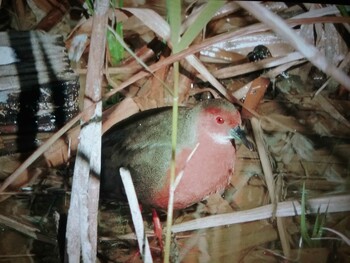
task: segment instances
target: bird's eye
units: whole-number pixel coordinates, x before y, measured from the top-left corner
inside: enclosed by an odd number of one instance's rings
[[[223,118],[219,116],[217,117],[216,118],[216,122],[219,124],[223,124],[225,122]]]

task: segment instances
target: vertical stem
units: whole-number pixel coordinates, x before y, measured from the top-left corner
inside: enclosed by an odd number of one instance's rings
[[[175,192],[174,184],[176,173],[175,175],[176,169],[176,155],[177,133],[178,111],[178,95],[179,73],[179,62],[174,62],[174,80],[173,99],[173,103],[172,126],[172,151],[170,173],[170,183],[169,196],[167,216],[166,233],[165,247],[164,262],[167,263],[169,262],[170,254],[171,232],[171,229],[173,217],[173,212],[174,190]]]
[[[175,189],[174,184],[176,174],[176,155],[177,133],[178,111],[178,96],[179,74],[179,62],[174,62],[173,67],[174,76],[173,99],[172,132],[172,151],[170,172],[169,195],[167,217],[166,232],[166,236],[164,252],[164,262],[167,263],[169,262],[170,255],[171,233],[171,229],[173,218],[173,211],[174,193]],[[171,34],[170,35],[170,40],[172,44],[172,50],[173,54],[178,53],[178,45],[180,38],[181,12],[181,0],[167,0],[166,2]]]

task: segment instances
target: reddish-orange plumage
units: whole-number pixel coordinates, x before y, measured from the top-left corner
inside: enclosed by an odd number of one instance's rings
[[[231,103],[220,99],[216,99],[202,102],[192,108],[180,108],[178,123],[178,142],[176,156],[176,174],[182,173],[182,177],[175,191],[174,209],[180,209],[200,201],[212,193],[223,190],[227,185],[234,169],[235,151],[233,140],[244,136],[239,129],[241,121],[240,114]],[[140,202],[155,207],[166,209],[168,202],[170,165],[171,153],[171,107],[141,113],[112,128],[104,137],[103,141],[102,174],[101,182],[102,194],[118,192],[120,186],[119,175],[119,167],[123,166],[130,170]],[[244,137],[242,142],[247,142]]]

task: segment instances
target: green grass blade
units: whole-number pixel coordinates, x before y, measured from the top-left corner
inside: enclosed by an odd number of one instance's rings
[[[172,151],[171,162],[170,183],[171,188],[174,184],[175,178],[176,156],[177,133],[178,105],[178,92],[179,70],[179,63],[175,61],[174,66],[174,76],[173,99],[172,126]],[[172,51],[175,53],[179,52],[178,45],[180,37],[181,23],[181,0],[166,0],[167,7],[167,11],[170,27],[170,39],[172,43],[173,47]],[[173,210],[173,194],[170,188],[169,192],[170,190],[169,201],[167,212],[166,234],[164,252],[164,263],[168,263],[170,260],[171,229],[172,224]]]
[[[315,247],[318,247],[320,245],[320,241],[321,240],[317,239],[319,231],[322,229],[322,222],[320,222],[320,216],[321,216],[320,212],[320,208],[319,206],[317,213],[315,221],[313,228],[313,232],[312,233],[311,238],[314,238],[310,241],[312,241],[312,245]]]
[[[328,203],[326,210],[323,215],[322,220],[320,224],[320,226],[317,233],[316,237],[320,238],[322,236],[323,232],[323,228],[326,224],[326,219],[328,211],[329,205]]]
[[[117,40],[115,36],[111,30],[108,30],[107,33],[107,39],[108,47],[111,58],[111,63],[113,66],[116,65],[123,59],[124,55],[124,49],[122,45]],[[117,34],[120,36],[122,36],[122,24],[120,23],[118,23],[115,29],[116,34]]]
[[[87,7],[89,15],[91,15],[91,17],[94,13],[94,5],[93,0],[86,0],[85,3]]]
[[[173,46],[173,53],[175,53],[179,52],[178,45],[180,39],[181,21],[181,1],[177,0],[167,0],[166,2],[168,18],[170,26],[171,31],[170,36],[170,40]]]
[[[320,208],[319,206],[317,213],[315,221],[313,228],[313,231],[311,237],[316,237],[317,234],[320,226],[320,221],[319,223],[320,219],[319,220],[320,216]]]
[[[124,51],[125,51],[122,45],[115,37],[113,33],[109,30],[107,32],[107,39],[108,47],[111,58],[111,63],[113,66],[119,64],[119,62],[123,60],[124,56]],[[123,40],[123,23],[121,22],[116,21],[115,31],[117,35],[121,37]],[[112,8],[123,7],[123,1],[121,0],[119,1],[117,6],[117,0],[110,0],[110,5]]]
[[[202,10],[194,22],[186,31],[183,35],[180,42],[178,46],[178,48],[180,51],[186,48],[190,45],[200,32],[207,24],[212,18],[219,8],[221,8],[225,3],[225,1],[218,1],[210,0]]]
[[[301,235],[303,240],[307,245],[307,246],[311,247],[312,243],[311,239],[308,232],[306,220],[306,196],[305,185],[305,181],[303,184],[302,194],[301,207]]]

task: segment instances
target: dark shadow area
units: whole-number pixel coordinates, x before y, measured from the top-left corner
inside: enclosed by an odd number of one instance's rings
[[[65,122],[64,104],[66,100],[64,92],[65,82],[58,78],[53,68],[54,56],[45,48],[44,44],[45,38],[41,38],[32,32],[13,32],[9,33],[9,37],[11,45],[17,55],[19,62],[15,63],[19,85],[20,85],[20,93],[18,99],[18,106],[19,108],[16,121],[17,131],[17,138],[16,142],[18,152],[23,153],[34,150],[37,146],[37,133],[40,131],[48,131],[62,127]],[[44,103],[51,103],[54,111],[43,118],[38,116],[40,108],[39,102],[46,108],[50,108]],[[36,65],[39,56],[40,58],[40,63],[44,65],[42,71],[38,72]],[[46,79],[40,79],[46,75]],[[35,45],[31,44],[35,41]]]

